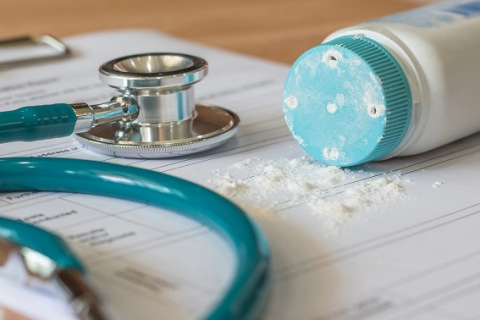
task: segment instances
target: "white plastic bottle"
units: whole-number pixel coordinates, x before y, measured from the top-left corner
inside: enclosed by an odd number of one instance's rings
[[[370,161],[415,154],[427,151],[474,133],[480,130],[480,1],[463,1],[443,2],[383,18],[337,31],[328,37],[324,43],[305,52],[292,67],[285,83],[283,108],[286,121],[295,139],[308,153],[328,165],[351,166]]]

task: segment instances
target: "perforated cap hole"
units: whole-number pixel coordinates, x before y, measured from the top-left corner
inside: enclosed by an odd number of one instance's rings
[[[381,105],[371,105],[367,107],[367,111],[370,117],[375,118],[377,118],[384,114],[385,108],[385,106]]]

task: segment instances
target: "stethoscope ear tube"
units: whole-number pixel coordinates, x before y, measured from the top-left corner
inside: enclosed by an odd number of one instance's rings
[[[83,193],[124,199],[169,209],[206,224],[228,241],[237,256],[237,270],[231,284],[223,298],[205,319],[253,319],[257,317],[262,303],[267,295],[271,269],[270,250],[264,235],[251,219],[239,208],[231,202],[208,189],[187,181],[167,175],[142,169],[92,161],[69,159],[39,158],[0,158],[0,192],[7,192],[32,190]],[[23,233],[17,235],[16,241],[29,243],[33,241],[38,242],[46,239],[32,238],[33,234]],[[48,250],[40,253],[48,255]],[[49,257],[55,260],[59,257]]]

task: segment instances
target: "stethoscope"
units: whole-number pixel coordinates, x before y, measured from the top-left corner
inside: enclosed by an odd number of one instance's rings
[[[163,158],[184,155],[202,151],[218,146],[234,136],[238,129],[240,120],[236,114],[223,108],[207,105],[195,104],[194,85],[206,76],[209,64],[203,59],[189,55],[174,53],[151,53],[122,57],[105,63],[99,69],[101,81],[117,90],[121,93],[107,102],[94,105],[84,103],[66,104],[56,104],[22,108],[12,111],[1,113],[0,124],[0,142],[39,140],[67,136],[77,132],[76,138],[89,149],[109,155],[134,158]]]
[[[88,148],[103,153],[125,157],[160,158],[183,155],[210,149],[230,139],[238,129],[239,119],[233,112],[217,107],[195,104],[193,86],[206,75],[208,66],[205,60],[193,56],[174,53],[155,53],[123,57],[106,63],[100,67],[100,79],[122,93],[106,103],[96,105],[80,104],[58,104],[24,108],[0,113],[0,142],[37,140],[65,136],[78,132],[77,139]],[[0,192],[14,192],[30,190],[85,193],[129,200],[173,210],[205,224],[222,236],[231,246],[237,258],[236,272],[226,293],[205,319],[252,319],[257,316],[267,294],[270,275],[270,250],[264,234],[243,211],[228,200],[205,188],[184,180],[152,171],[100,162],[70,159],[40,158],[0,158]],[[85,269],[63,240],[54,234],[25,223],[0,217],[0,249],[4,254],[19,253],[29,274],[42,278],[55,280],[68,292],[71,304],[81,319],[105,319],[97,298],[84,276]]]

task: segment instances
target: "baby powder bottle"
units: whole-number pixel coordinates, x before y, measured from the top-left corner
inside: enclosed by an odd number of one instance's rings
[[[480,1],[463,1],[443,2],[383,18],[337,31],[328,37],[324,42],[301,55],[291,68],[284,87],[283,107],[285,119],[292,134],[305,151],[327,165],[351,166],[370,161],[421,153],[474,133],[480,130]]]

